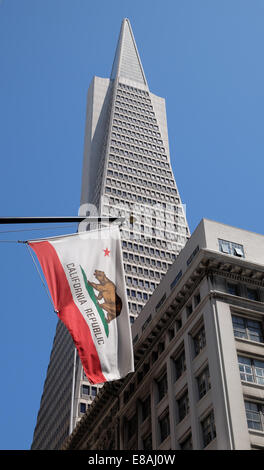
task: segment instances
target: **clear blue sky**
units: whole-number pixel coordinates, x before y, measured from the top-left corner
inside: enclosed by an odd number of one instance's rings
[[[16,216],[77,215],[79,206],[87,90],[93,75],[109,77],[121,23],[124,16],[130,19],[147,79],[152,92],[166,98],[172,166],[183,202],[187,205],[187,216],[191,232],[203,217],[264,234],[263,206],[264,142],[263,124],[264,102],[264,68],[263,55],[264,33],[264,0],[111,0],[0,0],[0,176],[0,216]],[[0,273],[1,304],[0,365],[2,383],[0,391],[0,449],[28,449],[31,443],[57,319],[24,245],[0,243],[1,266]],[[68,229],[0,234],[1,239],[26,239],[75,231],[75,226]],[[19,227],[1,226],[0,230],[13,230]]]

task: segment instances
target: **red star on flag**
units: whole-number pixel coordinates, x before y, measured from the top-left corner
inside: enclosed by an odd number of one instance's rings
[[[103,250],[105,254],[103,255],[105,256],[109,256],[110,252],[108,249],[109,248],[107,248]]]

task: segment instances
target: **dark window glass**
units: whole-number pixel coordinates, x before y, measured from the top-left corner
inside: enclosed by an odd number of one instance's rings
[[[193,304],[190,304],[186,306],[186,309],[187,317],[191,314],[193,310],[192,305]]]
[[[188,392],[185,392],[183,396],[178,400],[177,400],[179,416],[179,421],[181,421],[189,412],[189,401]]]
[[[157,382],[158,390],[158,399],[159,401],[166,395],[167,391],[167,377],[165,373],[162,378]]]
[[[90,395],[90,387],[86,385],[82,385],[82,393],[85,395]]]
[[[170,430],[169,415],[167,412],[166,415],[159,419],[159,423],[160,433],[161,442],[170,434]]]
[[[186,369],[186,364],[185,353],[183,350],[177,358],[176,356],[175,363],[175,370],[176,380],[181,376]]]
[[[257,301],[258,299],[258,293],[257,289],[247,288],[247,295],[248,299],[254,300]]]
[[[197,378],[198,391],[199,399],[201,399],[208,391],[211,387],[209,371],[209,369],[207,366]]]
[[[194,303],[195,307],[199,304],[201,299],[200,294],[201,293],[197,293],[194,297]]]
[[[214,419],[214,415],[213,410],[201,423],[202,430],[203,442],[204,447],[206,447],[216,436],[216,432]]]
[[[136,432],[137,426],[137,417],[136,412],[131,419],[127,422],[127,433],[128,439],[129,441]]]
[[[227,290],[229,294],[238,296],[239,294],[239,292],[238,285],[233,283],[227,283]]]
[[[200,352],[206,345],[206,341],[204,325],[193,338],[195,355],[196,357]]]
[[[142,418],[143,422],[149,415],[150,417],[151,409],[151,399],[149,394],[148,396],[144,401],[142,404]]]
[[[84,403],[80,403],[80,411],[81,413],[85,413],[86,411],[86,404]]]
[[[152,450],[152,435],[150,434],[144,438],[143,441],[143,450]]]

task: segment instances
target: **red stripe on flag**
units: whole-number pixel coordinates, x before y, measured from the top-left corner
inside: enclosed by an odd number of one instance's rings
[[[37,256],[41,266],[54,303],[55,309],[59,311],[58,315],[69,331],[72,337],[79,354],[84,370],[89,381],[93,384],[107,382],[103,374],[98,354],[91,335],[90,329],[74,301],[67,278],[55,249],[48,241],[43,242],[29,243]]]

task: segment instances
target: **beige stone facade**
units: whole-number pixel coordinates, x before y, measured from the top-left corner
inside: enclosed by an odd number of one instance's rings
[[[263,329],[264,307],[264,236],[203,219],[143,309],[141,314],[132,327],[135,356],[135,372],[123,380],[105,385],[71,435],[64,443],[63,449],[165,449],[236,449],[264,449],[264,348]]]

